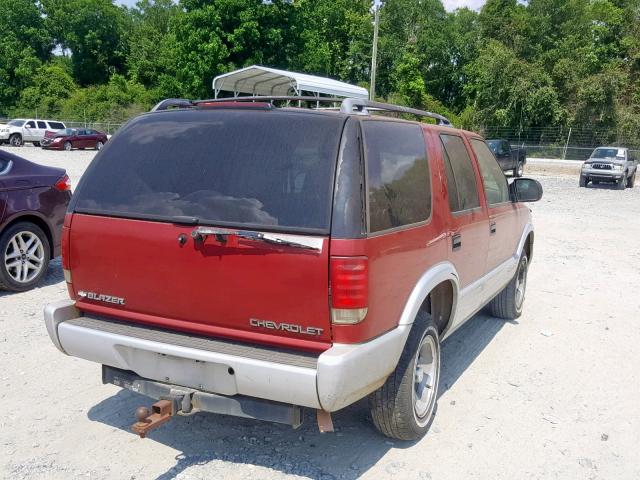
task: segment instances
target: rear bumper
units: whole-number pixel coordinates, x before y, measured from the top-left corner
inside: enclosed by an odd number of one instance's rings
[[[410,329],[411,325],[401,326],[369,342],[354,345],[338,344],[314,358],[274,352],[265,354],[263,347],[230,346],[221,341],[171,332],[160,332],[155,329],[82,316],[70,299],[47,305],[44,316],[46,327],[53,343],[63,353],[120,369],[131,371],[144,378],[228,396],[240,395],[329,411],[338,410],[358,400],[381,386],[397,364]]]

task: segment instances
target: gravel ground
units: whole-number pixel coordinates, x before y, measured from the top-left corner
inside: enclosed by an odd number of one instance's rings
[[[0,477],[48,479],[91,478],[269,479],[290,478],[335,479],[440,479],[463,478],[502,479],[552,478],[571,479],[640,479],[638,449],[640,445],[640,297],[637,290],[640,283],[640,188],[618,192],[607,187],[579,189],[575,166],[531,165],[528,172],[541,180],[546,191],[542,202],[532,205],[537,230],[535,252],[530,274],[525,312],[517,322],[503,322],[480,313],[443,344],[443,367],[438,414],[429,434],[419,442],[394,442],[380,436],[368,422],[366,404],[362,401],[334,415],[337,433],[320,435],[311,420],[296,431],[284,426],[208,414],[177,418],[142,440],[129,431],[135,407],[150,403],[144,397],[100,383],[100,366],[59,354],[48,338],[42,320],[43,304],[66,296],[60,262],[54,261],[42,286],[28,293],[0,295]],[[33,160],[66,167],[75,185],[93,152],[47,152],[25,146],[19,153]]]

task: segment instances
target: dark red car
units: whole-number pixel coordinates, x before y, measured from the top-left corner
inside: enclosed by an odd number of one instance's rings
[[[50,259],[60,255],[60,244],[61,230],[66,209],[71,197],[69,179],[64,170],[35,164],[17,156],[0,150],[0,288],[12,291],[25,291],[36,285],[46,273]]]
[[[46,131],[43,141],[41,142],[42,148],[51,149],[65,150],[69,151],[75,148],[80,149],[91,148],[99,150],[104,146],[108,139],[106,134],[92,129],[78,129],[68,128],[57,132]]]

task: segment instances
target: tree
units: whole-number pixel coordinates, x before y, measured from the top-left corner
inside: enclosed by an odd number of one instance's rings
[[[61,112],[63,101],[71,95],[77,88],[77,86],[68,72],[63,66],[52,63],[40,67],[33,78],[33,84],[21,91],[18,105],[14,111],[14,114],[21,115],[34,115],[36,111],[40,117],[53,117],[58,116]]]
[[[181,10],[172,0],[141,0],[129,13],[131,17],[132,29],[129,37],[129,45],[126,63],[130,78],[135,82],[155,91],[154,95],[157,99],[161,98],[182,96],[184,89],[176,77],[179,52],[177,48],[175,31]]]
[[[53,44],[52,38],[45,27],[41,12],[37,3],[31,0],[0,0],[0,9],[3,13],[0,17],[0,113],[14,103],[22,89],[28,86],[33,76],[42,63],[50,58],[50,54]]]
[[[550,76],[537,66],[518,58],[513,51],[496,41],[490,41],[486,47],[482,48],[477,59],[467,67],[469,82],[466,88],[467,93],[474,103],[477,116],[482,125],[509,127],[519,132],[536,127],[561,125],[566,118],[566,113],[560,104]]]
[[[114,5],[111,0],[42,0],[46,17],[46,23],[61,47],[70,50],[75,81],[83,86],[107,82],[112,74],[124,71],[126,54],[128,47],[124,33],[128,28],[129,18],[125,9]]]
[[[296,28],[300,32],[298,53],[294,61],[295,68],[305,72],[336,78],[356,84],[360,82],[368,82],[372,51],[373,21],[372,10],[373,4],[372,0],[300,0]]]

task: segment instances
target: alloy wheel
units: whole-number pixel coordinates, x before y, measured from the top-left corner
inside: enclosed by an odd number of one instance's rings
[[[34,233],[29,231],[22,231],[14,235],[10,240],[4,253],[4,260],[6,270],[13,280],[19,283],[28,283],[35,279],[41,272],[45,263],[45,250],[42,242],[38,236]]]
[[[440,363],[439,351],[436,341],[431,335],[425,335],[416,355],[414,367],[414,383],[413,396],[414,414],[419,425],[422,426],[426,425],[429,421],[435,405],[436,399],[439,376],[439,361]]]
[[[528,267],[527,260],[523,258],[519,266],[516,280],[515,301],[517,311],[521,310],[524,302],[526,289],[527,277],[527,273]]]

